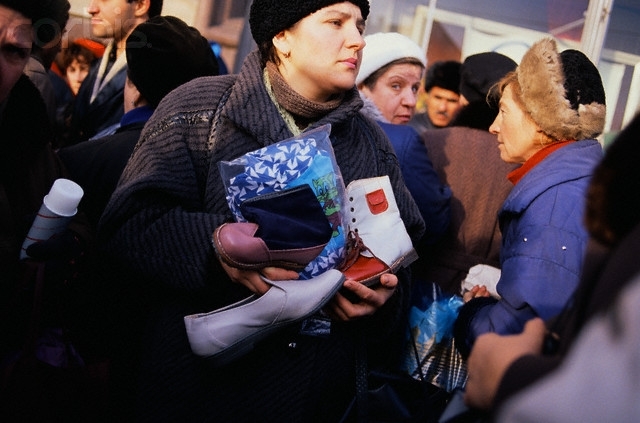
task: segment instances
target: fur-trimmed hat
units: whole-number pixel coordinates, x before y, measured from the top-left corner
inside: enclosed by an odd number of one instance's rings
[[[424,88],[426,92],[430,91],[432,87],[439,87],[455,93],[459,94],[461,63],[453,60],[446,61],[440,61],[436,62],[428,68],[425,78]]]
[[[345,0],[253,0],[250,11],[249,22],[252,35],[255,42],[259,45],[266,41],[271,40],[275,35],[284,30],[289,28],[302,19],[320,9],[334,4],[343,2]],[[347,0],[361,8],[362,19],[366,19],[369,13],[369,0]]]
[[[601,134],[604,128],[606,113],[605,92],[600,75],[596,67],[582,52],[570,49],[558,54],[555,39],[545,38],[535,43],[524,55],[516,71],[517,78],[520,85],[523,104],[534,121],[546,134],[557,140],[577,140],[594,138]]]
[[[152,107],[156,107],[162,98],[172,90],[196,77],[218,75],[218,67],[217,60],[208,42],[197,29],[189,26],[179,18],[171,16],[157,16],[137,26],[126,42],[126,53],[129,78]]]
[[[504,77],[508,73],[516,69],[517,63],[505,55],[495,52],[484,52],[468,56],[464,61],[461,68],[460,85],[459,92],[470,102],[485,102],[490,89]]]
[[[426,68],[426,53],[422,50],[418,44],[408,37],[396,32],[381,33],[370,34],[364,38],[366,45],[364,46],[360,69],[356,79],[356,85],[359,84],[379,69],[393,61],[405,58],[412,58],[417,60]]]

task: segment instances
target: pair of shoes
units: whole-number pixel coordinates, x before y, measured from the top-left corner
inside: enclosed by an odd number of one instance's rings
[[[316,195],[308,185],[304,184],[293,188],[258,196],[244,201],[240,206],[241,214],[248,222],[226,223],[215,229],[212,238],[213,246],[220,259],[232,267],[248,270],[256,270],[269,266],[301,271],[321,253],[333,235],[333,230]]]
[[[275,331],[304,319],[316,313],[332,298],[342,285],[345,279],[342,273],[333,268],[314,278],[307,280],[291,280],[273,281],[263,278],[272,287],[263,295],[253,295],[243,300],[212,312],[189,315],[184,317],[184,321],[191,349],[198,356],[207,357],[209,362],[215,366],[225,365],[250,351],[256,343]]]
[[[395,273],[399,268],[409,266],[418,257],[400,215],[389,177],[385,176],[364,179],[353,181],[346,187],[346,211],[348,218],[349,233],[348,237],[346,258],[339,268],[344,274],[346,278],[358,281],[368,286],[372,286],[379,282],[380,276],[385,273]]]

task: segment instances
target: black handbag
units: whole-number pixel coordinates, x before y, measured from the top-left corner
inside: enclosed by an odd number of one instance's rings
[[[406,373],[372,370],[368,370],[365,343],[361,341],[356,354],[356,394],[340,422],[345,423],[355,422],[360,423],[436,423],[444,410],[451,396],[449,392],[426,381],[415,379]]]

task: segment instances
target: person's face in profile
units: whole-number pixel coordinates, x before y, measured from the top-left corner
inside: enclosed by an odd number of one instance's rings
[[[489,129],[489,131],[497,136],[501,159],[506,162],[511,163],[523,163],[527,160],[543,147],[538,126],[534,122],[515,100],[513,96],[513,89],[511,85],[507,85],[504,90],[500,99],[498,115]]]
[[[289,85],[298,93],[306,98],[314,101],[323,102],[338,94],[354,87],[365,43],[362,35],[366,26],[360,8],[351,2],[342,2],[325,7],[300,20],[292,27],[274,36],[274,43],[281,59],[279,70]]]
[[[0,5],[0,103],[6,100],[11,90],[22,74],[29,58],[33,37],[32,25],[31,20],[14,10],[4,6]]]
[[[129,2],[126,0],[91,0],[86,11],[91,15],[91,28],[93,36],[99,38],[112,38],[121,39],[128,31],[135,22],[135,17],[134,8],[137,2],[135,1]]]

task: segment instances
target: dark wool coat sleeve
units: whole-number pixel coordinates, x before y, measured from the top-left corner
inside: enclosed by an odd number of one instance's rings
[[[170,106],[159,108],[147,124],[141,135],[140,141],[122,175],[120,184],[116,190],[102,217],[99,234],[106,246],[107,251],[113,253],[138,272],[177,288],[195,289],[203,286],[212,268],[217,266],[210,237],[215,228],[230,218],[228,214],[209,213],[205,208],[204,197],[210,154],[206,142],[194,149],[188,144],[189,139],[207,140],[213,115],[213,109],[191,109],[184,104],[194,97],[198,100],[210,99],[218,86],[214,79],[201,90],[174,99]]]

